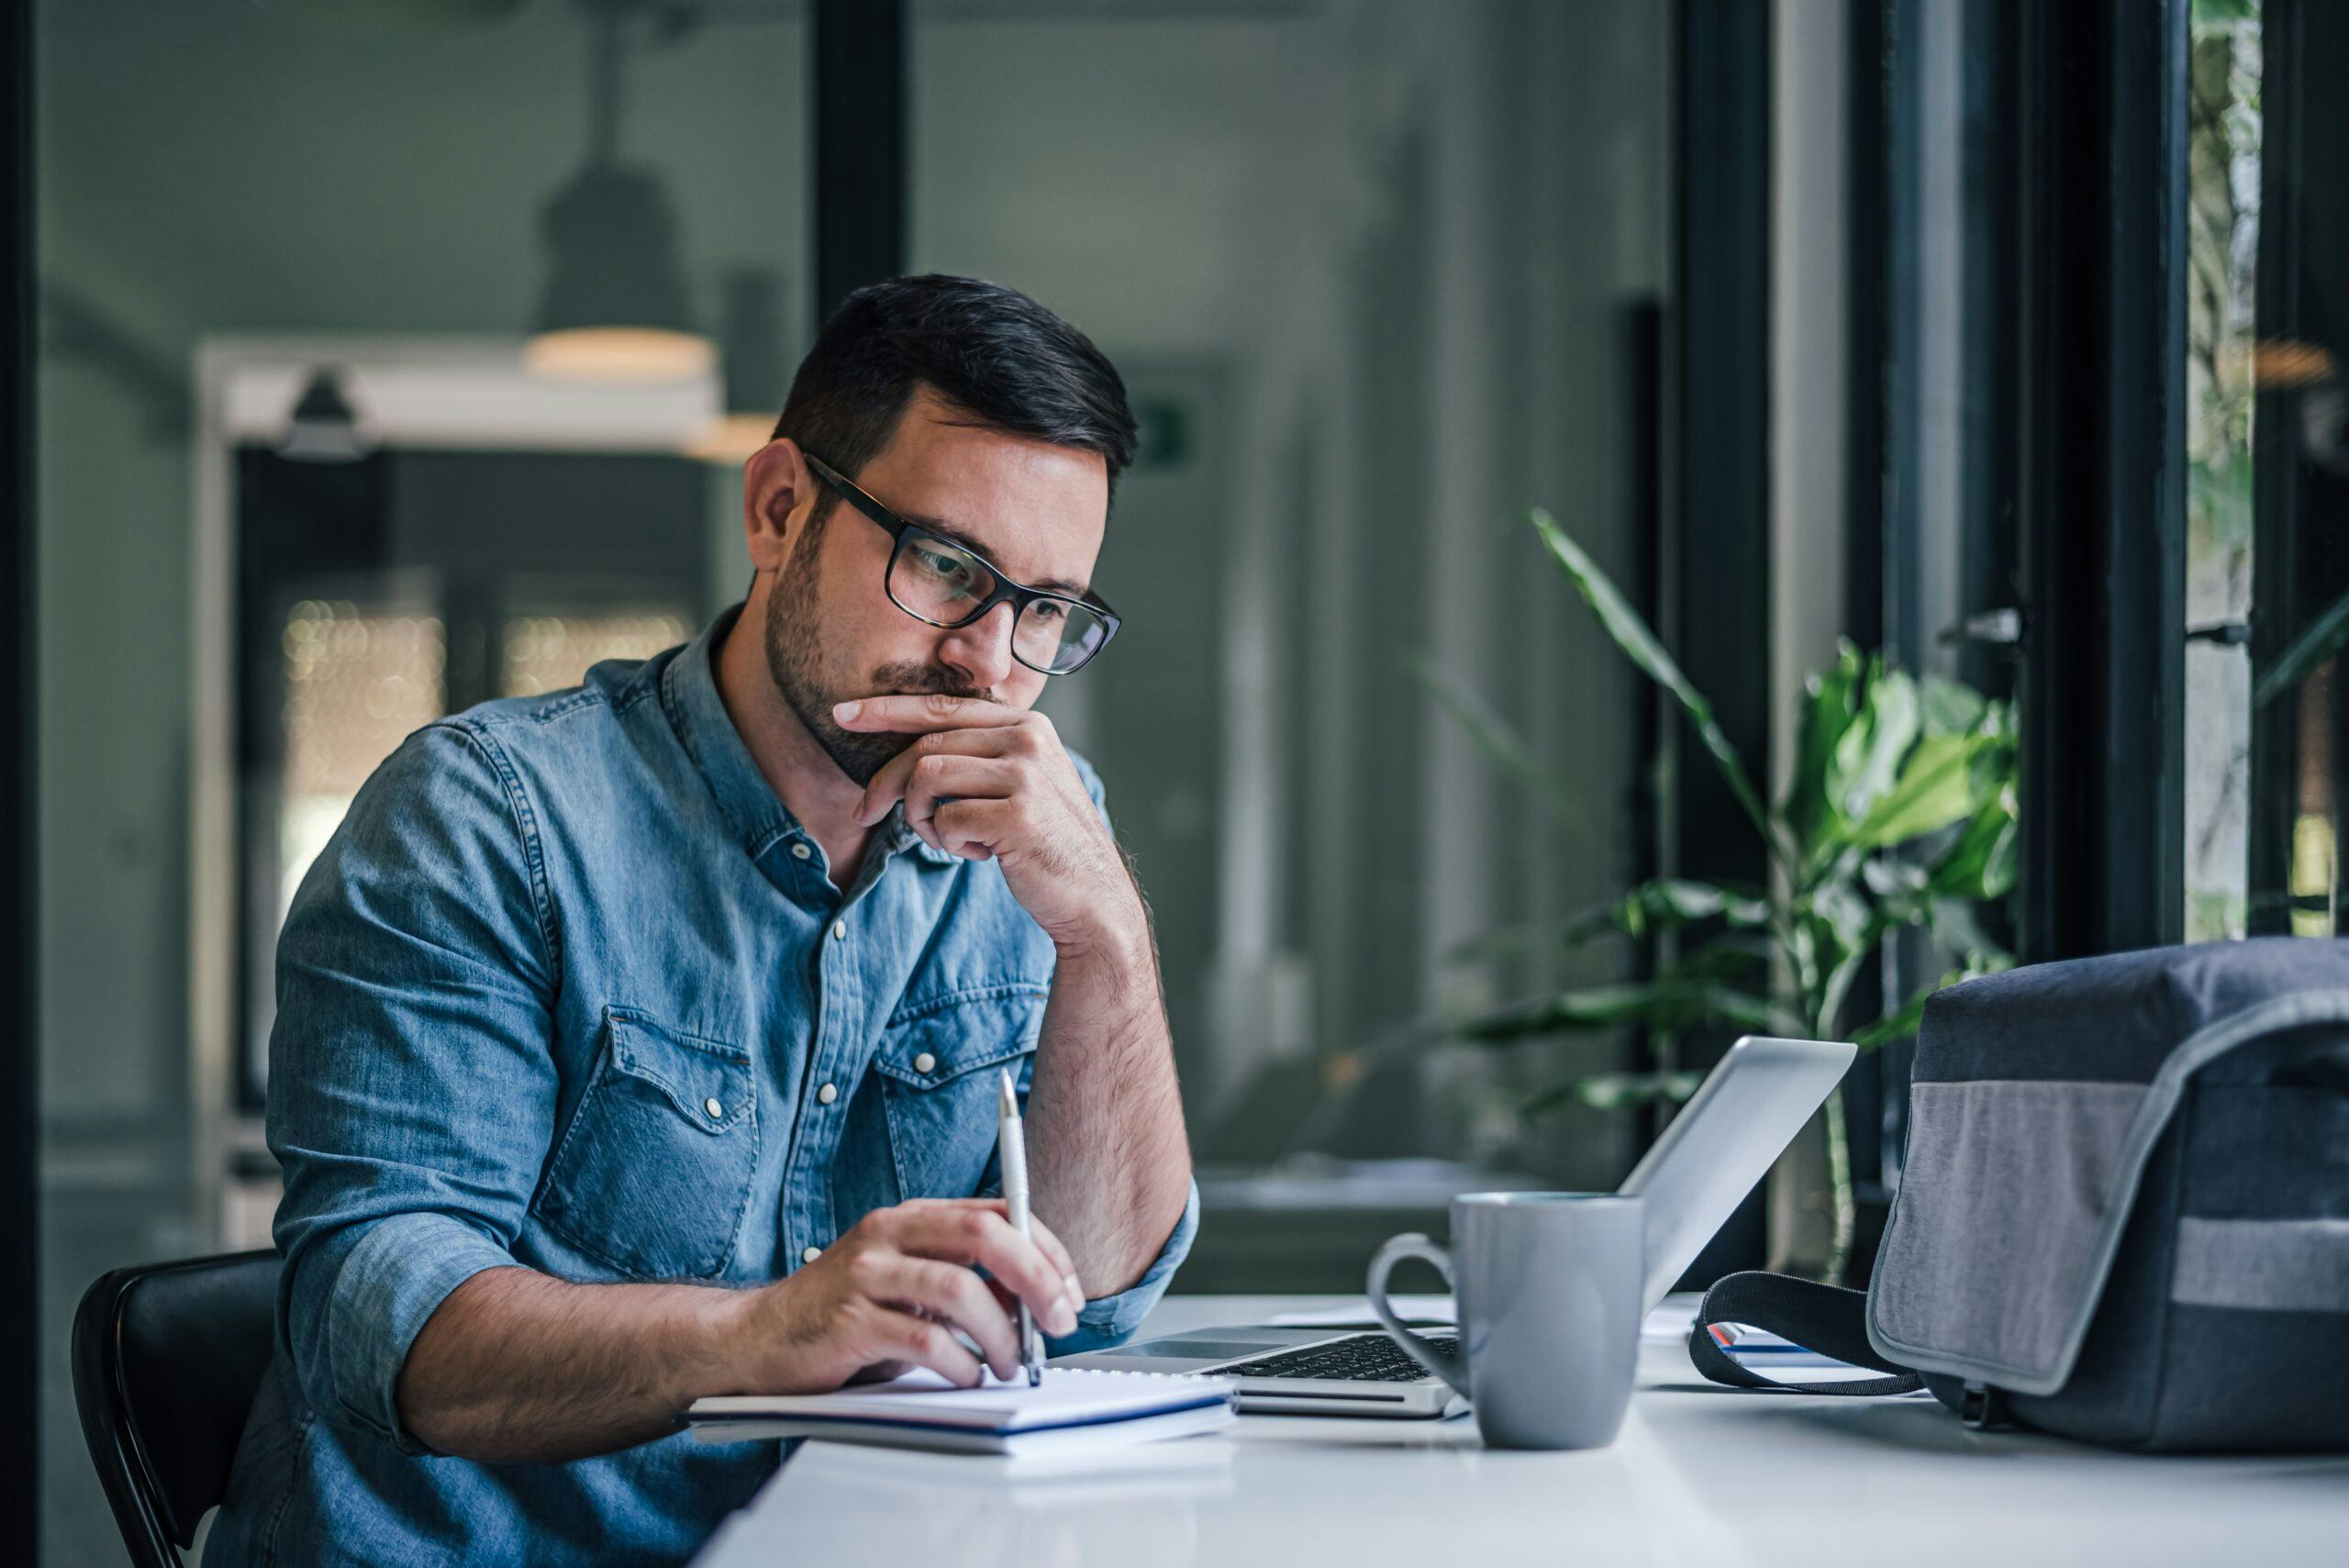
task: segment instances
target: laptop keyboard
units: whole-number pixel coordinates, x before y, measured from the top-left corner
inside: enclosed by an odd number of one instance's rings
[[[1213,1375],[1236,1378],[1323,1379],[1370,1382],[1414,1382],[1431,1375],[1386,1334],[1363,1334],[1331,1343],[1306,1347],[1216,1369]],[[1423,1334],[1423,1338],[1434,1348],[1448,1354],[1457,1350],[1457,1332]]]

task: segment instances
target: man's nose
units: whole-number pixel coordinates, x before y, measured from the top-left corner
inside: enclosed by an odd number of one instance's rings
[[[1014,606],[1008,603],[997,605],[976,621],[950,632],[940,646],[941,662],[963,673],[974,688],[988,689],[1004,684],[1018,667],[1011,650],[1015,617]]]

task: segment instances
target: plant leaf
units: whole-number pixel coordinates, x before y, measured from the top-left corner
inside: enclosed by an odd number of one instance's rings
[[[1770,913],[1767,902],[1757,895],[1718,884],[1687,879],[1660,878],[1636,885],[1623,898],[1591,912],[1569,930],[1569,942],[1578,942],[1607,929],[1616,929],[1636,939],[1655,931],[1676,929],[1717,917],[1734,929],[1752,929],[1767,924]]]
[[[1934,895],[1986,900],[2002,897],[2012,887],[2016,864],[2017,822],[2001,793],[1977,807],[1965,830],[1927,873],[1924,886]]]
[[[1963,968],[1950,972],[1919,988],[1898,1010],[1854,1032],[1851,1041],[1864,1052],[1913,1035],[1920,1026],[1922,1014],[1931,996],[1947,986],[2012,967],[2011,956],[1994,950],[1990,952],[1968,951]]]
[[[1731,792],[1765,840],[1771,855],[1784,862],[1791,857],[1752,783],[1742,759],[1714,717],[1709,700],[1698,692],[1648,626],[1602,571],[1546,511],[1536,509],[1530,516],[1533,526],[1616,645],[1643,674],[1670,693],[1687,714]]]
[[[1867,901],[1845,880],[1825,882],[1813,890],[1810,900],[1811,917],[1821,932],[1833,938],[1830,966],[1873,943],[1874,913]]]
[[[2002,968],[2009,965],[2012,956],[1982,927],[1976,900],[1958,898],[1936,898],[1932,903],[1930,924],[1934,941],[1942,948],[1969,955],[1967,973],[1989,972],[1976,966],[1977,961]]]
[[[2262,707],[2283,692],[2296,688],[2305,678],[2349,641],[2349,594],[2344,594],[2301,629],[2254,682],[2253,707]]]
[[[1849,822],[1864,817],[1876,801],[1894,785],[1902,760],[1917,739],[1920,727],[1919,701],[1915,683],[1902,672],[1883,670],[1879,660],[1870,659],[1860,716],[1837,745],[1827,785],[1841,815]]]
[[[1855,1031],[1852,1037],[1852,1043],[1864,1052],[1914,1035],[1920,1028],[1923,1010],[1931,995],[1952,979],[1953,975],[1920,989],[1898,1010]]]
[[[1422,651],[1405,654],[1405,666],[1461,726],[1476,748],[1503,773],[1536,797],[1566,827],[1584,827],[1581,806],[1562,782],[1540,764],[1508,722],[1484,700],[1431,662]]]
[[[2014,888],[2019,879],[2020,840],[2019,826],[2009,806],[2007,825],[1993,844],[1983,872],[1980,896],[1986,899],[2003,898]]]
[[[1553,946],[1577,947],[1598,936],[1623,933],[1636,937],[1720,917],[1730,929],[1748,929],[1767,926],[1771,913],[1767,900],[1749,890],[1685,879],[1659,879],[1637,885],[1621,898],[1588,907],[1563,919],[1516,924],[1464,940],[1446,952],[1450,962],[1520,954]]]
[[[1868,892],[1881,901],[1898,903],[1924,894],[1929,884],[1925,869],[1910,862],[1880,857],[1867,859],[1860,868],[1861,878]]]
[[[1529,1038],[1612,1029],[1637,1022],[1660,1030],[1677,1030],[1719,1024],[1748,1032],[1800,1033],[1799,1020],[1767,998],[1742,988],[1709,980],[1661,980],[1600,984],[1573,989],[1464,1022],[1454,1029],[1454,1038],[1476,1044],[1507,1044]]]
[[[1965,818],[1974,806],[1974,793],[1968,770],[1981,741],[1976,736],[1928,736],[1918,743],[1892,784],[1848,831],[1850,842],[1872,848],[1884,848],[1939,830]]]
[[[2221,24],[2254,19],[2259,14],[2257,0],[2194,0],[2191,6],[2192,23],[2197,29]]]
[[[1647,1103],[1682,1103],[1693,1095],[1706,1074],[1696,1071],[1660,1071],[1644,1073],[1612,1072],[1579,1076],[1547,1087],[1529,1096],[1520,1107],[1520,1114],[1531,1118],[1572,1103],[1605,1112]]]
[[[1739,983],[1759,980],[1766,983],[1771,964],[1780,956],[1777,944],[1766,936],[1751,932],[1725,932],[1715,936],[1678,958],[1660,978],[1675,981],[1714,980]]]
[[[1857,648],[1847,640],[1839,640],[1837,663],[1828,669],[1812,673],[1806,681],[1806,697],[1798,721],[1794,770],[1780,808],[1799,845],[1806,846],[1833,832],[1842,822],[1840,807],[1828,784],[1837,746],[1856,717],[1864,664]]]
[[[1920,684],[1920,706],[1923,728],[1926,735],[1960,735],[1974,732],[1983,720],[1990,705],[1982,695],[1965,684],[1928,673]]]

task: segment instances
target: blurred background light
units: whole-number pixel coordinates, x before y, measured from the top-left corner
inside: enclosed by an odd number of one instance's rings
[[[778,415],[773,412],[725,413],[715,417],[687,442],[683,450],[686,456],[714,463],[737,464],[745,462],[769,443]]]

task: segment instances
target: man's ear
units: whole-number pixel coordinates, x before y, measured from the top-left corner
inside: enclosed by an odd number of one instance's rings
[[[777,572],[787,559],[800,527],[804,527],[814,499],[814,478],[797,444],[789,438],[777,438],[753,455],[745,466],[744,522],[747,548],[754,573]]]

